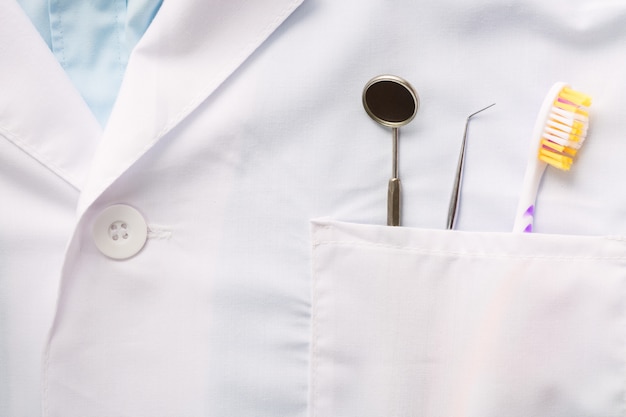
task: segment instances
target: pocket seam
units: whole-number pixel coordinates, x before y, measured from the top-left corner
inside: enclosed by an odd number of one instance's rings
[[[318,369],[318,361],[319,349],[318,345],[319,325],[316,306],[318,297],[318,272],[317,274],[318,257],[317,250],[318,242],[313,242],[312,248],[311,267],[311,334],[310,373],[310,401],[309,399],[310,408],[309,417],[314,417],[318,415],[316,409],[319,396]]]
[[[317,241],[313,243],[313,247],[322,246],[340,246],[365,247],[378,248],[432,255],[478,258],[524,259],[539,259],[583,261],[605,261],[626,260],[626,256],[574,256],[552,255],[523,255],[507,253],[477,252],[436,250],[420,247],[416,247],[358,241]]]

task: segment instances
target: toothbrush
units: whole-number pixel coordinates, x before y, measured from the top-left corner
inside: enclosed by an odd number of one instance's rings
[[[531,151],[524,178],[521,196],[517,209],[513,232],[532,232],[535,212],[535,204],[540,182],[547,165],[551,165],[559,169],[567,171],[572,165],[574,156],[585,140],[588,127],[588,108],[591,104],[591,97],[572,89],[568,84],[559,82],[552,87],[544,100],[535,124],[531,144]]]

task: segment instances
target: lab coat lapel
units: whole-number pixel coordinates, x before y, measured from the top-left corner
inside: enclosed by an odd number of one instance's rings
[[[2,67],[0,74],[0,140],[7,139],[78,190],[82,188],[98,141],[102,132],[99,124],[29,19],[14,0],[8,0],[0,4],[0,60]]]
[[[87,184],[79,202],[79,212],[85,210],[107,187],[160,139],[181,122],[248,58],[261,43],[294,11],[303,0],[177,0],[165,1],[148,30],[131,55],[119,96],[110,117],[94,160]]]

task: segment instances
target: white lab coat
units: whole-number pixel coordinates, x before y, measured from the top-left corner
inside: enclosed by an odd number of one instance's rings
[[[61,417],[332,416],[619,416],[624,410],[626,246],[620,236],[626,233],[626,195],[620,187],[626,173],[623,107],[626,31],[622,23],[626,6],[612,2],[478,1],[395,1],[266,0],[166,1],[132,54],[118,99],[103,131],[15,1],[4,0],[0,10],[0,415]],[[552,82],[564,80],[595,97],[592,132],[571,173],[549,171],[543,184],[535,229],[547,234],[509,235],[526,160],[529,137],[539,105]],[[391,172],[391,132],[370,120],[361,106],[361,89],[372,76],[394,73],[411,81],[422,99],[417,118],[400,132],[400,171],[404,191],[402,228],[386,228],[386,184]],[[135,207],[147,222],[147,242],[136,256],[119,260],[105,256],[94,243],[93,227],[106,207],[119,204]],[[498,104],[472,121],[458,231],[443,231],[465,116],[493,102]]]

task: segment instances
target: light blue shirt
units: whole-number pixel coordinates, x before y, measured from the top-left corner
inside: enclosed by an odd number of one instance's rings
[[[160,7],[163,0],[17,0],[21,5],[68,75],[102,126],[106,124],[119,90],[131,51],[147,29]]]

